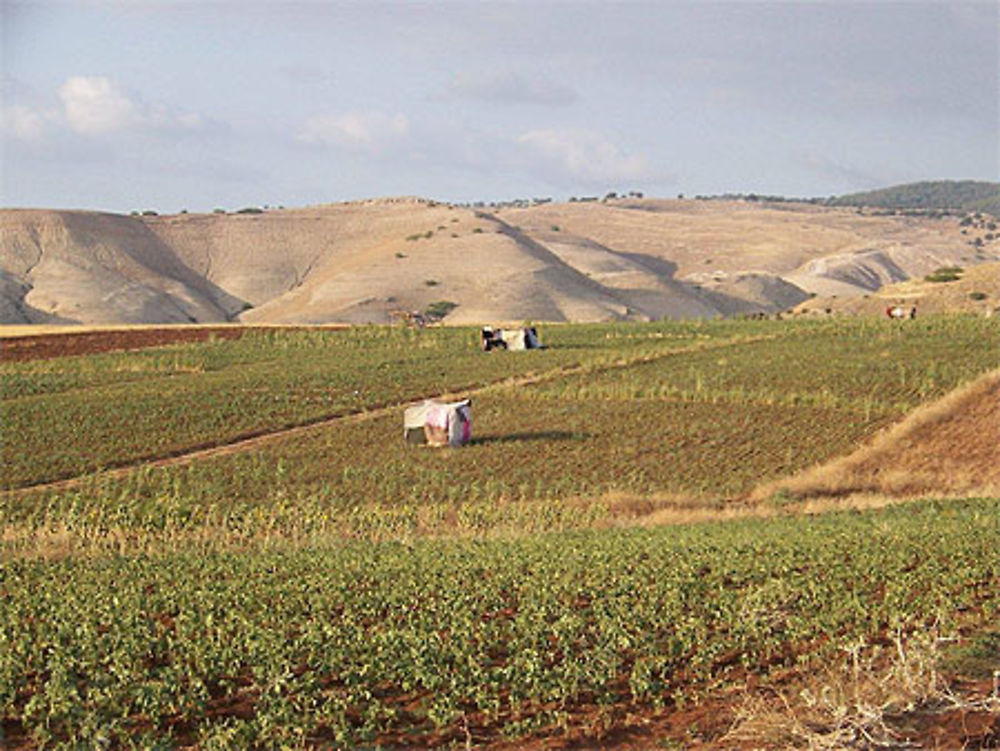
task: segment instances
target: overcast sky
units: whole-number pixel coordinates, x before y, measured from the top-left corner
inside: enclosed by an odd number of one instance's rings
[[[198,210],[268,204],[296,206],[376,196],[413,195],[457,202],[637,190],[656,196],[731,192],[823,196],[924,179],[1000,179],[999,2],[983,2],[370,2],[220,0],[195,2],[1,0],[2,135],[0,205],[68,208]]]

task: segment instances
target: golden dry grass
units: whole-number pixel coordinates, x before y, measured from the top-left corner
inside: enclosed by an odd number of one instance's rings
[[[932,631],[904,640],[897,634],[890,646],[873,646],[860,643],[844,650],[843,657],[818,673],[780,689],[748,691],[737,710],[734,726],[722,741],[729,743],[738,742],[740,748],[781,749],[807,749],[811,751],[833,751],[841,749],[921,748],[925,746],[908,738],[901,730],[906,717],[923,714],[954,713],[961,716],[976,712],[989,717],[1000,712],[1000,695],[983,696],[963,695],[953,692],[939,670],[943,645],[951,641]],[[935,748],[965,748],[962,738],[951,733]]]
[[[932,403],[917,409],[900,422],[880,434],[869,444],[849,455],[810,469],[796,476],[761,485],[750,496],[752,501],[761,501],[780,493],[798,498],[841,497],[853,494],[879,494],[894,497],[908,497],[927,493],[992,495],[1000,492],[1000,370],[995,370]]]

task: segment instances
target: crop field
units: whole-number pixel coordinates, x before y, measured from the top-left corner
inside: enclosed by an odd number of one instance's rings
[[[423,331],[372,327],[340,332],[259,332],[234,341],[183,345],[132,352],[3,364],[2,422],[19,439],[6,445],[2,482],[5,489],[33,484],[150,458],[165,456],[198,446],[215,445],[242,437],[452,391],[468,389],[536,373],[597,364],[622,356],[637,359],[695,343],[710,343],[740,334],[727,328],[693,326],[672,331],[669,338],[607,339],[601,329],[568,330],[558,348],[532,353],[531,358],[484,358],[476,347],[476,333],[468,330],[438,329]]]
[[[654,526],[639,523],[644,513],[671,506],[722,510],[742,506],[753,487],[848,452],[919,406],[1000,365],[1000,330],[991,319],[930,316],[916,321],[750,321],[554,326],[542,330],[546,351],[482,353],[474,329],[357,329],[249,332],[240,339],[3,364],[3,459],[0,507],[0,746],[35,747],[467,747],[519,742],[594,742],[748,685],[834,663],[862,647],[882,651],[930,628],[957,638],[1000,617],[1000,499],[928,499],[879,510]],[[404,445],[400,423],[406,402],[440,393],[473,398],[473,443],[466,448],[436,450]],[[691,731],[690,746],[719,739],[717,727]]]
[[[343,746],[477,740],[564,729],[582,720],[610,725],[628,709],[676,707],[744,673],[818,661],[859,640],[878,640],[893,629],[957,626],[957,613],[980,610],[986,618],[998,616],[1000,501],[920,505],[866,516],[836,515],[805,524],[800,520],[644,530],[567,533],[505,541],[426,542],[273,553],[115,557],[90,561],[12,562],[5,567],[0,624],[0,701],[35,741],[146,746],[163,739],[212,747],[273,747],[325,742]]]

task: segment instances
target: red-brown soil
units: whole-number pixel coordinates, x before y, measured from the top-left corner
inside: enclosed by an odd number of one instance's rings
[[[245,327],[226,326],[222,327],[191,327],[93,330],[73,332],[3,337],[0,341],[3,361],[22,361],[91,354],[110,351],[131,350],[180,343],[206,341],[211,338],[222,339],[238,339],[249,329]]]
[[[3,361],[24,361],[82,355],[113,351],[133,350],[182,343],[206,341],[210,339],[237,339],[252,331],[269,330],[274,327],[231,325],[227,326],[190,326],[113,329],[104,329],[8,336],[0,337]],[[326,326],[323,328],[344,328]]]

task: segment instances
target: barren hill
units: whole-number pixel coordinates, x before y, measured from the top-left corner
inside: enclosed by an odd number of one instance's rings
[[[0,322],[149,323],[238,320],[275,323],[386,322],[399,312],[423,311],[437,303],[449,322],[566,321],[699,317],[785,310],[815,295],[863,299],[887,284],[921,277],[940,266],[972,266],[1000,259],[1000,238],[982,239],[977,247],[958,217],[876,216],[853,209],[786,203],[636,199],[542,205],[523,208],[470,209],[416,198],[382,199],[258,213],[126,217],[94,212],[39,210],[0,211]]]
[[[144,222],[118,215],[77,211],[7,210],[0,212],[0,322],[77,323],[180,323],[227,320],[241,309],[241,302],[190,269]]]
[[[973,266],[956,268],[954,274],[936,275],[932,273],[904,281],[885,285],[870,294],[842,298],[826,296],[812,298],[798,305],[792,312],[806,314],[826,314],[827,310],[835,314],[862,315],[882,315],[887,308],[895,306],[914,307],[921,313],[957,312],[987,315],[1000,311],[1000,262],[994,261]]]

